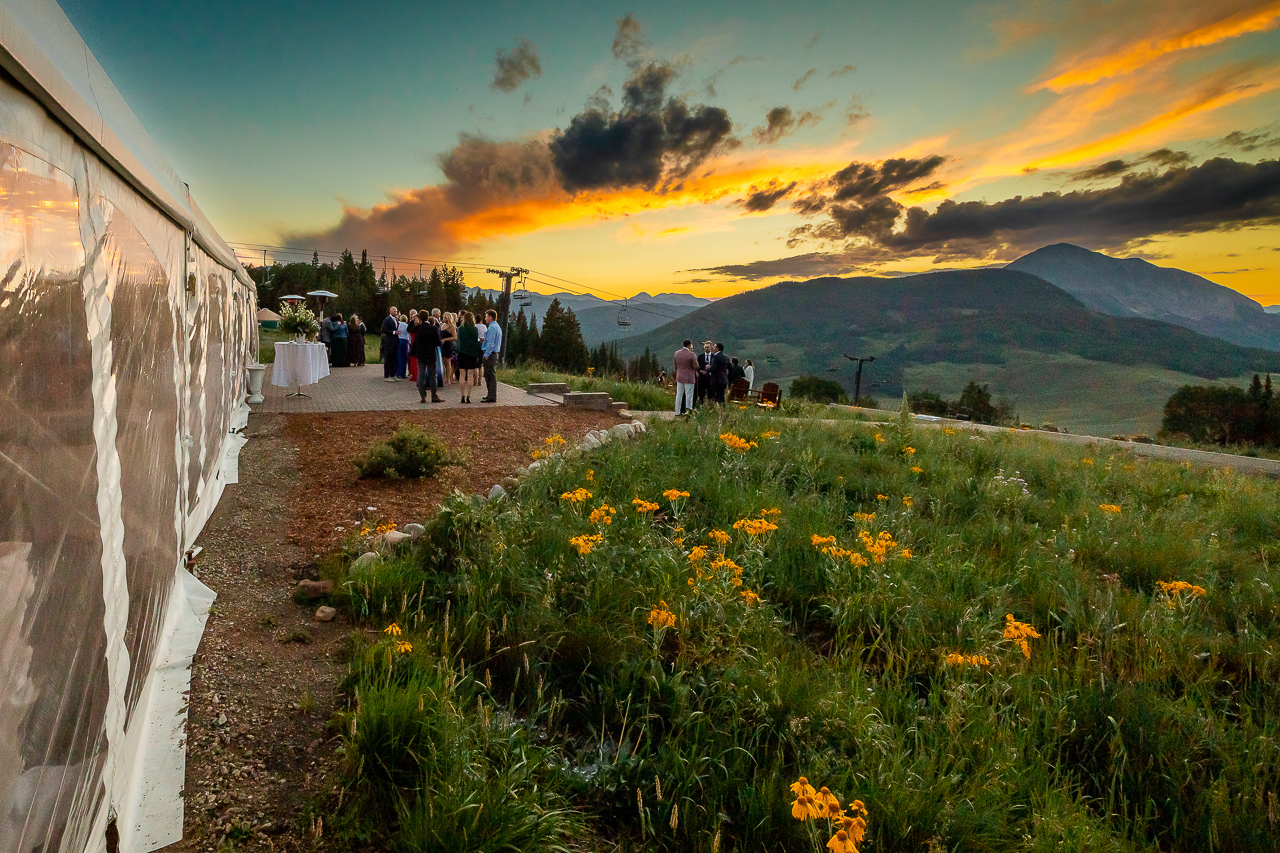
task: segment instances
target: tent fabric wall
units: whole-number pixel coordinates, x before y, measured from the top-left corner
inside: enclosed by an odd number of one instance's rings
[[[185,712],[190,666],[214,594],[185,570],[183,556],[216,506],[226,482],[234,482],[245,417],[245,366],[257,353],[256,299],[251,284],[103,75],[91,87],[105,107],[95,118],[74,102],[83,88],[58,75],[77,59],[86,74],[102,72],[56,6],[46,0],[0,1],[0,270],[0,451],[0,852],[104,850],[108,821],[115,821],[122,853],[156,849],[181,838]],[[14,74],[15,55],[26,63]]]

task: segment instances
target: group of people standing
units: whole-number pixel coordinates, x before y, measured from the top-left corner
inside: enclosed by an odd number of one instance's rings
[[[381,325],[381,350],[384,367],[384,381],[393,382],[408,379],[414,380],[422,403],[426,403],[429,390],[432,402],[445,402],[438,392],[446,385],[455,383],[460,387],[460,403],[471,403],[471,388],[479,387],[482,370],[487,393],[479,402],[497,403],[496,367],[502,348],[502,332],[494,310],[486,311],[482,322],[477,322],[472,312],[443,313],[437,308],[420,312],[412,308],[406,318],[393,305]]]
[[[352,314],[349,320],[344,320],[343,314],[337,313],[323,319],[320,324],[319,339],[327,348],[330,367],[365,366],[365,335],[367,328],[358,315]]]
[[[720,404],[724,403],[727,389],[740,378],[747,381],[749,390],[754,387],[754,367],[751,360],[747,360],[744,366],[739,365],[739,359],[725,356],[723,343],[703,341],[703,353],[694,353],[692,340],[686,339],[674,355],[676,389],[675,410],[676,414],[685,414],[708,400]]]

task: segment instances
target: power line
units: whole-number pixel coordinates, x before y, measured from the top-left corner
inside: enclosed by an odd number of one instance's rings
[[[685,314],[673,314],[640,305],[629,304],[627,298],[610,291],[589,286],[578,282],[535,270],[528,270],[529,280],[560,291],[583,296],[602,294],[609,298],[603,301],[614,303],[623,303],[629,310],[644,313],[670,321],[681,319]],[[341,258],[345,252],[232,241],[227,242],[234,249],[238,247],[252,252],[265,251],[305,256],[312,255]],[[490,272],[494,264],[399,256],[381,255],[384,261],[393,260],[422,264],[439,264],[456,267],[460,266],[471,267],[477,272]],[[555,282],[542,280],[533,275],[542,276]]]

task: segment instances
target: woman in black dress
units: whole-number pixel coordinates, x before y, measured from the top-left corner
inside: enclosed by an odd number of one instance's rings
[[[365,366],[365,335],[367,328],[358,315],[352,314],[348,325],[348,353],[352,366]]]
[[[457,339],[456,316],[451,313],[445,313],[440,329],[441,343],[440,353],[443,366],[443,384],[453,384],[456,379],[456,353],[455,346]]]

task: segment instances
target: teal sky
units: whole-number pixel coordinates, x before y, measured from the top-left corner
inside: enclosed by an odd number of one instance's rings
[[[631,12],[646,37],[641,59],[668,63],[678,74],[665,94],[726,110],[743,145],[708,161],[710,165],[767,153],[770,162],[865,159],[938,154],[969,175],[950,175],[948,199],[993,201],[1067,187],[1061,170],[984,167],[1003,150],[1037,163],[1036,127],[1057,104],[1067,116],[1077,101],[1102,98],[1108,85],[1124,85],[1133,110],[1104,104],[1064,134],[1054,154],[1140,126],[1188,91],[1230,77],[1224,85],[1262,89],[1178,121],[1170,128],[1062,165],[1072,169],[1173,145],[1203,161],[1225,133],[1271,128],[1280,110],[1275,85],[1280,39],[1265,2],[1080,2],[1029,4],[930,2],[758,3],[530,3],[462,4],[206,3],[193,18],[191,7],[157,2],[63,0],[63,8],[222,235],[232,241],[278,243],[284,235],[306,235],[323,248],[341,248],[358,235],[370,252],[432,257],[448,254],[517,263],[530,256],[573,276],[603,275],[590,261],[555,262],[564,255],[604,258],[601,240],[618,240],[619,222],[644,235],[663,231],[713,236],[682,238],[667,270],[646,255],[641,265],[674,284],[704,256],[708,266],[746,264],[808,251],[845,250],[847,243],[787,247],[784,240],[801,220],[792,214],[746,217],[725,198],[674,205],[658,191],[651,210],[573,216],[558,212],[556,224],[447,241],[380,236],[373,225],[354,232],[339,225],[345,206],[359,212],[413,190],[446,184],[437,159],[470,133],[498,141],[544,139],[565,128],[599,87],[609,86],[613,107],[632,69],[611,50],[621,19]],[[1171,52],[1140,69],[1072,92],[1032,91],[1035,83],[1079,60],[1241,21],[1251,15],[1263,20],[1205,45]],[[536,48],[541,72],[508,93],[492,89],[497,51],[512,51],[521,38]],[[767,145],[752,138],[768,110],[781,106],[822,117]],[[1254,291],[1275,278],[1274,260],[1246,279]],[[1218,255],[1240,255],[1245,247],[1227,239]],[[1190,238],[1201,255],[1214,255],[1202,236]],[[1253,151],[1250,161],[1275,156],[1275,149]],[[867,116],[850,125],[851,103]],[[927,210],[942,198],[920,197]]]

